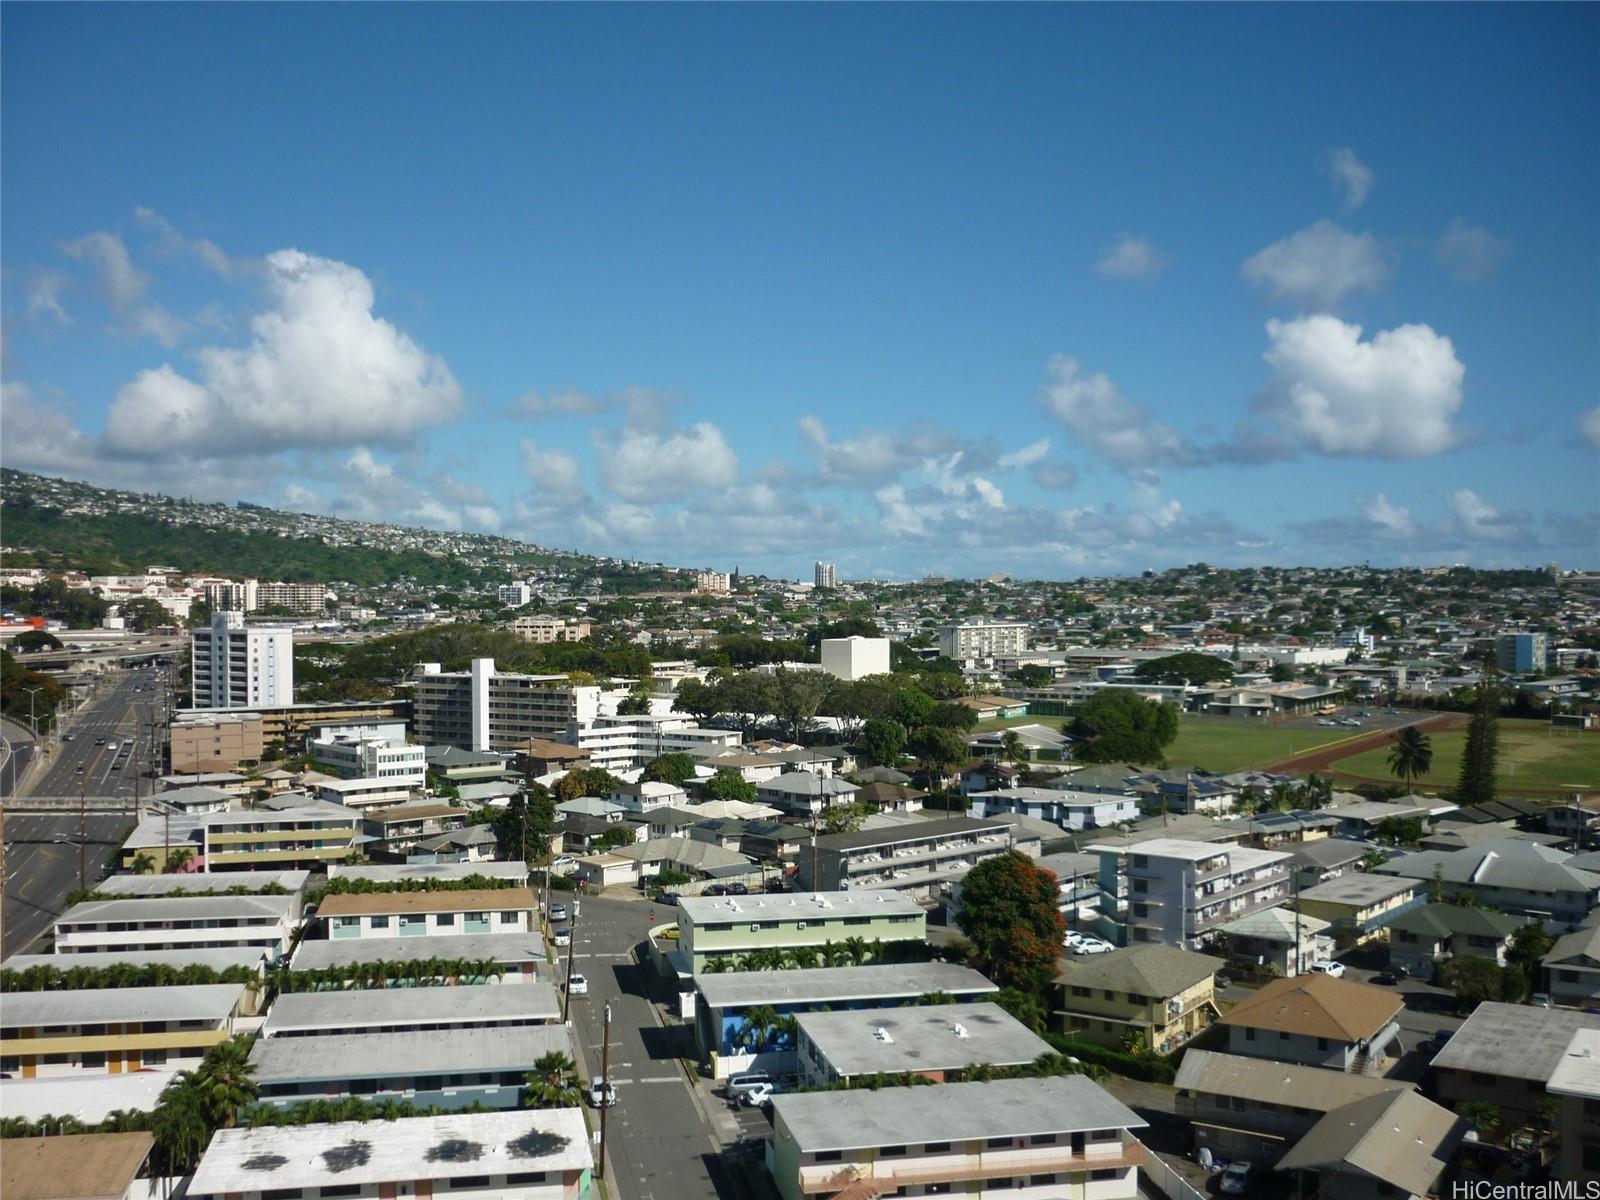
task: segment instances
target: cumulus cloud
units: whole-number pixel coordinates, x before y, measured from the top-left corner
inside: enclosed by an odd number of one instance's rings
[[[1331,221],[1320,220],[1308,228],[1272,244],[1246,260],[1240,270],[1247,282],[1266,288],[1274,299],[1330,307],[1352,291],[1375,291],[1384,285],[1391,271],[1376,240],[1369,234],[1353,234]]]
[[[1465,371],[1449,338],[1424,325],[1404,325],[1361,341],[1362,327],[1325,314],[1266,323],[1271,345],[1263,356],[1276,373],[1261,406],[1306,448],[1325,455],[1366,455],[1394,459],[1425,457],[1453,448],[1461,438],[1452,421],[1461,405]]]
[[[1036,453],[1036,446],[1025,447],[1011,455],[1002,455],[991,438],[975,439],[926,421],[916,421],[899,431],[865,430],[855,437],[833,440],[825,423],[815,415],[805,415],[797,422],[803,438],[816,461],[819,480],[824,483],[871,488],[891,480],[908,470],[919,469],[930,460],[961,451],[955,469],[966,475],[1006,465],[1003,459]]]
[[[97,270],[99,288],[126,331],[136,336],[148,336],[168,347],[175,345],[187,328],[186,323],[149,298],[149,277],[135,267],[127,249],[120,237],[104,231],[97,231],[62,246],[63,253],[89,263]]]
[[[1143,279],[1156,277],[1168,263],[1169,259],[1147,238],[1124,234],[1104,253],[1095,266],[1098,272],[1107,277],[1121,279]]]
[[[1049,438],[1044,438],[1003,455],[998,460],[998,466],[1003,469],[1013,469],[1031,467],[1043,460],[1050,450],[1051,443]]]
[[[1600,406],[1581,414],[1578,420],[1579,432],[1583,439],[1594,449],[1600,450]]]
[[[1521,521],[1502,515],[1499,510],[1470,489],[1460,489],[1450,493],[1447,499],[1457,527],[1464,536],[1477,539],[1508,540],[1520,534]]]
[[[1439,236],[1434,245],[1434,256],[1439,265],[1457,281],[1473,282],[1486,277],[1494,272],[1509,254],[1510,244],[1483,227],[1471,225],[1459,217]]]
[[[28,314],[34,317],[49,317],[60,325],[67,326],[75,323],[62,304],[60,296],[66,281],[58,272],[42,271],[34,274],[29,278],[26,289]]]
[[[1409,509],[1391,502],[1385,494],[1380,492],[1375,496],[1358,500],[1358,505],[1367,521],[1373,525],[1379,537],[1409,538],[1415,534],[1415,524]]]
[[[272,306],[251,320],[252,342],[245,349],[209,347],[197,351],[198,381],[181,375],[169,365],[145,371],[120,389],[108,412],[106,445],[115,452],[139,457],[171,454],[250,455],[292,447],[310,448],[403,441],[422,428],[453,420],[462,406],[462,391],[443,360],[420,347],[396,327],[373,314],[374,292],[365,274],[353,266],[289,249],[267,256],[265,270]]]
[[[1077,440],[1111,465],[1126,470],[1189,465],[1196,460],[1195,450],[1175,429],[1157,419],[1148,409],[1124,396],[1104,373],[1088,374],[1076,358],[1058,355],[1050,360],[1047,376],[1038,396],[1045,409],[1063,424]]]
[[[541,491],[552,496],[563,497],[577,496],[583,493],[579,463],[574,455],[560,450],[541,450],[533,439],[522,439],[520,443],[521,468],[524,474],[536,483]]]
[[[681,430],[663,434],[626,426],[617,431],[595,430],[592,434],[602,482],[608,491],[627,500],[653,503],[681,498],[700,488],[728,486],[738,480],[738,457],[715,424],[701,422]]]
[[[1346,208],[1352,210],[1361,206],[1365,201],[1375,181],[1374,172],[1360,161],[1352,150],[1345,148],[1329,149],[1324,158],[1323,169],[1343,195]]]
[[[243,264],[236,263],[219,247],[207,238],[188,238],[162,215],[148,208],[135,208],[135,217],[156,234],[156,244],[159,252],[174,257],[188,257],[223,277],[230,277],[243,269]]]

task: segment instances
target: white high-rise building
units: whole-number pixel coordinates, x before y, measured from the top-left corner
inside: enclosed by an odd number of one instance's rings
[[[891,673],[890,638],[847,637],[821,640],[821,667],[824,672],[842,680],[853,681],[869,675]]]
[[[214,580],[203,585],[202,591],[205,601],[216,611],[253,611],[259,607],[258,594],[258,580],[248,579],[241,582],[225,580]]]
[[[191,702],[193,708],[273,708],[293,705],[293,629],[285,626],[246,626],[242,611],[216,612],[209,627],[192,631],[192,677]]]
[[[696,573],[696,590],[703,593],[716,594],[727,594],[731,588],[731,575],[725,572],[705,571]]]
[[[497,672],[492,657],[472,660],[468,671],[444,672],[437,663],[419,663],[413,685],[413,710],[418,741],[425,745],[450,745],[478,751],[510,751],[531,737],[567,738],[580,726],[594,721],[599,714],[599,686],[570,684],[566,675],[532,675]]]
[[[533,594],[531,588],[524,582],[514,582],[497,588],[497,598],[501,604],[508,607],[519,608],[527,605],[531,601]]]
[[[818,561],[814,567],[814,586],[819,589],[835,589],[837,585],[837,573],[835,564]]]
[[[981,659],[1014,656],[1026,650],[1028,627],[1023,624],[989,623],[963,623],[943,627],[939,633],[940,655],[954,660]]]

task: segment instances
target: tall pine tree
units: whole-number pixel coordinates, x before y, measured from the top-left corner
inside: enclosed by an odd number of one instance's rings
[[[1492,667],[1486,666],[1483,678],[1479,686],[1476,704],[1469,724],[1455,799],[1460,805],[1481,804],[1494,799],[1494,782],[1497,755],[1499,695]]]

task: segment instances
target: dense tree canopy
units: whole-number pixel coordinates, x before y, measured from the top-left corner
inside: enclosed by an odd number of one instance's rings
[[[1231,679],[1235,671],[1233,664],[1212,655],[1194,652],[1184,652],[1145,661],[1135,669],[1135,675],[1144,681],[1172,684],[1201,684]]]
[[[739,771],[724,767],[704,785],[703,791],[707,798],[711,799],[751,803],[755,801],[757,793],[755,785],[744,779]]]
[[[686,753],[671,753],[660,756],[647,764],[640,779],[647,781],[668,783],[680,787],[695,778],[696,772],[694,759]]]
[[[1179,716],[1175,706],[1157,701],[1147,701],[1129,688],[1106,688],[1088,701],[1064,730],[1072,736],[1087,740],[1076,756],[1087,762],[1123,762],[1138,765],[1164,762],[1164,749],[1177,737]]]
[[[1051,981],[1060,952],[1066,924],[1059,910],[1059,884],[1056,875],[1015,850],[979,862],[963,879],[956,922],[972,943],[992,978],[1003,986],[1014,986],[1029,992],[1039,992]]]

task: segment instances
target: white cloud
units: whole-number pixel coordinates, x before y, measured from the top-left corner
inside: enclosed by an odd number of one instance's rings
[[[243,269],[243,264],[237,264],[213,242],[204,238],[191,239],[187,237],[162,215],[148,208],[135,208],[135,216],[156,233],[158,250],[170,256],[190,256],[206,268],[226,278],[231,276]]]
[[[1357,158],[1353,151],[1346,147],[1328,150],[1324,160],[1324,170],[1343,193],[1346,208],[1352,210],[1361,206],[1365,201],[1375,181],[1374,172]]]
[[[857,438],[830,442],[826,426],[819,418],[808,415],[799,419],[800,430],[817,454],[822,475],[826,479],[843,482],[859,482],[890,478],[915,463],[916,457],[892,435],[878,431],[867,431]]]
[[[1297,302],[1308,302],[1324,307],[1332,306],[1352,290],[1377,291],[1386,281],[1391,271],[1376,240],[1369,234],[1352,234],[1331,221],[1320,220],[1313,225],[1267,247],[1245,261],[1240,271],[1248,282],[1268,288],[1273,298]]]
[[[537,484],[541,492],[560,497],[571,497],[583,494],[579,463],[573,454],[557,450],[541,450],[532,439],[522,439],[520,443],[521,464],[523,473]]]
[[[526,392],[513,403],[513,410],[516,414],[536,419],[567,416],[590,416],[616,412],[623,412],[625,423],[630,427],[651,432],[664,432],[671,428],[674,414],[684,403],[683,397],[667,392],[635,386],[610,392],[598,393],[578,388],[565,388],[543,393],[533,390]]]
[[[1069,489],[1077,484],[1078,473],[1071,465],[1062,463],[1040,462],[1030,467],[1030,476],[1038,486],[1048,489],[1061,490]]]
[[[42,271],[34,274],[27,282],[27,310],[30,316],[52,318],[61,325],[68,326],[74,323],[61,302],[60,295],[66,281],[63,276],[55,272]]]
[[[513,403],[514,410],[521,415],[536,418],[567,415],[593,415],[605,411],[607,406],[604,398],[583,390],[568,388],[542,394],[533,390],[526,392]]]
[[[100,288],[126,332],[139,336],[148,336],[169,347],[174,346],[187,327],[185,323],[148,298],[149,277],[135,267],[124,243],[114,234],[98,231],[62,246],[62,251],[71,257],[90,262],[98,271]]]
[[[1095,267],[1104,276],[1121,279],[1137,279],[1152,278],[1159,274],[1170,260],[1147,238],[1123,234],[1102,256]]]
[[[626,426],[616,432],[596,430],[592,434],[604,487],[624,499],[650,503],[678,499],[700,488],[728,486],[738,480],[738,458],[717,427],[705,421],[681,430],[663,435]]]
[[[204,454],[253,455],[291,447],[321,448],[402,441],[420,429],[452,420],[462,406],[462,391],[442,359],[425,351],[392,324],[373,315],[374,293],[368,278],[356,267],[289,249],[269,255],[265,264],[273,306],[252,320],[253,341],[244,349],[209,347],[197,351],[199,382],[180,375],[168,365],[145,371],[119,391],[108,412],[106,446],[128,455]]]
[[[1516,536],[1520,530],[1517,523],[1504,517],[1497,508],[1485,501],[1471,489],[1459,489],[1448,495],[1448,503],[1459,531],[1467,537],[1495,540],[1505,540]]]
[[[897,484],[883,486],[872,494],[880,507],[880,524],[883,531],[893,537],[920,537],[925,531],[928,518],[933,515],[933,510],[920,508],[908,502],[904,488]]]
[[[1578,424],[1580,433],[1584,440],[1594,449],[1600,450],[1600,406],[1579,415]]]
[[[1155,418],[1149,410],[1122,395],[1113,382],[1103,373],[1086,374],[1076,358],[1058,355],[1050,360],[1047,378],[1039,392],[1040,402],[1083,444],[1114,467],[1129,470],[1166,465],[1187,465],[1195,459],[1194,450],[1176,430]]]
[[[1461,404],[1465,371],[1449,339],[1425,325],[1406,325],[1378,333],[1369,341],[1361,341],[1361,327],[1326,314],[1266,323],[1271,345],[1263,356],[1277,373],[1262,406],[1310,449],[1326,455],[1366,455],[1395,459],[1431,456],[1452,448],[1461,439],[1452,422]]]
[[[1367,520],[1377,527],[1375,531],[1379,537],[1394,538],[1409,538],[1415,534],[1416,528],[1410,511],[1406,508],[1392,503],[1385,494],[1380,492],[1375,497],[1358,499],[1358,506]]]
[[[1003,469],[1013,469],[1031,467],[1043,460],[1050,450],[1051,442],[1049,438],[1044,438],[1001,456],[998,461],[998,466]]]
[[[1472,282],[1484,278],[1493,273],[1510,252],[1510,244],[1483,227],[1470,225],[1458,217],[1438,238],[1434,246],[1434,256],[1439,265],[1457,281]]]

